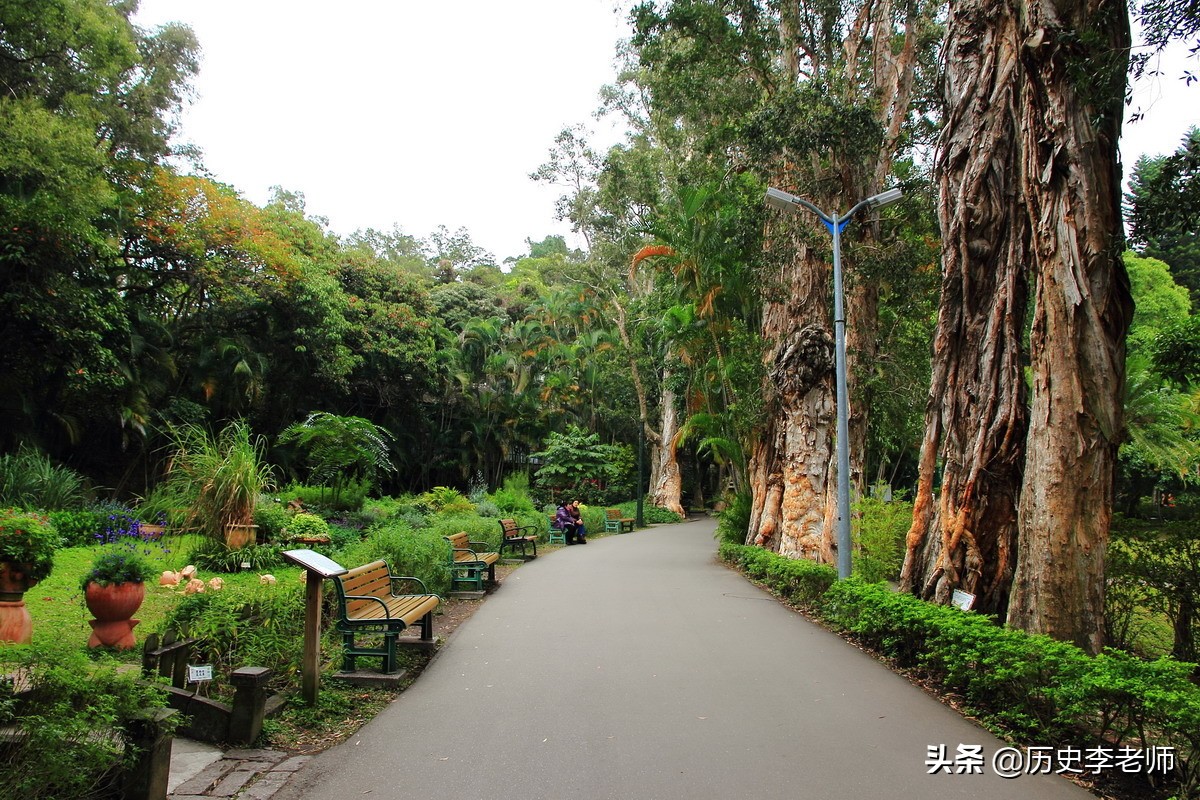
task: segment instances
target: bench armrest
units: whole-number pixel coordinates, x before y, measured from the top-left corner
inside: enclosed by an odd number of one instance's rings
[[[490,547],[489,543],[485,542],[477,541],[471,541],[467,544],[472,548],[479,548],[479,551],[486,552],[488,547]],[[472,552],[478,552],[478,551],[472,550]]]
[[[538,526],[534,525],[528,525],[524,526],[518,526],[505,531],[505,538],[515,538],[523,535],[527,535],[531,534],[536,535],[540,530]]]
[[[390,575],[389,573],[389,578],[393,583],[400,581],[412,581],[419,585],[421,590],[419,594],[430,594],[423,580],[413,576],[404,576]]]
[[[380,605],[383,609],[385,618],[391,618],[385,601],[378,597],[373,595],[344,595],[342,599],[346,602],[341,605],[343,617],[347,616],[346,611],[349,601],[364,600],[369,600],[374,601]]]

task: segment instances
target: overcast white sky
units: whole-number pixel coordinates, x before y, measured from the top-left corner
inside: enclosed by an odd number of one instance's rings
[[[570,233],[567,224],[554,221],[554,201],[561,190],[531,181],[527,175],[544,162],[555,135],[565,126],[584,122],[607,145],[618,138],[610,126],[592,120],[601,86],[614,80],[615,42],[626,35],[627,2],[620,0],[340,0],[141,0],[137,23],[151,28],[171,20],[193,28],[204,50],[195,101],[183,116],[181,140],[201,147],[208,170],[258,205],[268,201],[271,185],[305,193],[308,213],[328,217],[331,229],[343,235],[368,226],[388,231],[397,223],[407,234],[425,237],[440,225],[468,228],[475,243],[501,259],[526,253],[525,239]],[[1164,64],[1165,76],[1139,86],[1139,102],[1148,117],[1126,128],[1123,150],[1128,172],[1138,154],[1173,153],[1190,124],[1200,124],[1200,88],[1183,86],[1176,61]]]

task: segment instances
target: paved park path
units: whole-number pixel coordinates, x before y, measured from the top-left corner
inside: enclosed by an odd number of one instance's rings
[[[600,538],[523,564],[462,626],[414,684],[350,740],[312,759],[275,796],[276,800],[429,799],[661,800],[843,798],[922,800],[953,798],[1085,799],[1092,795],[1057,776],[1028,776],[1005,780],[993,772],[989,755],[1003,744],[840,638],[813,624],[715,561],[714,523],[706,520]],[[952,761],[959,745],[983,745],[983,774],[927,774],[928,746],[944,744]]]

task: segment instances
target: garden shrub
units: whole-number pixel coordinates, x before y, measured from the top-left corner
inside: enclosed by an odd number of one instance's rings
[[[349,546],[354,543],[360,541],[364,536],[364,529],[357,527],[350,527],[338,524],[330,523],[328,527],[331,541],[331,547],[335,549],[342,549]]]
[[[485,498],[475,503],[474,508],[476,514],[481,517],[491,518],[496,519],[501,517],[503,513],[491,499]]]
[[[452,488],[444,486],[437,486],[421,495],[419,501],[435,513],[440,514],[457,514],[473,512],[475,507],[471,500],[460,492]]]
[[[352,481],[346,482],[336,494],[332,487],[307,485],[296,483],[289,484],[279,495],[284,503],[299,499],[308,510],[327,509],[334,511],[357,511],[362,508],[371,487],[370,481]]]
[[[898,580],[904,557],[906,536],[912,521],[913,504],[900,498],[886,501],[872,497],[862,497],[854,505],[852,537],[854,547],[852,555],[854,575],[867,582]]]
[[[222,542],[207,537],[191,554],[190,560],[202,570],[223,573],[236,573],[245,569],[260,571],[276,568],[282,564],[280,547],[275,545],[251,545],[238,549],[231,549]]]
[[[719,548],[719,554],[722,560],[737,566],[752,577],[764,583],[774,592],[796,605],[805,608],[813,609],[821,597],[836,580],[837,574],[833,568],[802,559],[789,559],[759,548],[740,544],[722,543]]]
[[[138,671],[119,670],[117,662],[104,656],[93,662],[80,648],[51,640],[30,647],[0,647],[0,673],[20,676],[19,684],[29,689],[18,696],[13,693],[13,682],[0,683],[0,725],[18,727],[26,737],[20,745],[0,746],[0,784],[6,797],[28,800],[61,800],[65,798],[86,798],[120,790],[118,770],[131,764],[134,753],[116,733],[131,718],[140,716],[143,710],[165,706],[165,693],[157,686],[141,682]]]
[[[258,536],[265,541],[280,541],[284,535],[283,531],[291,520],[292,515],[281,502],[272,500],[262,500],[256,507],[254,515],[254,524],[258,526]]]
[[[1171,747],[1175,755],[1176,771],[1170,778],[1175,797],[1200,797],[1200,688],[1193,683],[1195,664],[1166,658],[1148,661],[1114,650],[1093,657],[1071,644],[1003,627],[992,618],[894,592],[886,585],[853,579],[838,581],[832,568],[792,559],[758,548],[722,542],[719,556],[795,603],[798,592],[815,601],[820,617],[831,627],[849,634],[855,641],[891,659],[898,666],[919,672],[926,680],[963,699],[966,710],[992,726],[1003,728],[1020,743],[1042,745],[1095,742],[1118,747]]]
[[[225,678],[235,669],[246,666],[266,667],[272,670],[271,685],[279,688],[294,682],[299,672],[302,647],[297,646],[304,628],[305,610],[304,585],[298,582],[280,582],[272,585],[259,584],[241,588],[229,585],[221,591],[184,595],[167,617],[164,627],[177,629],[198,640],[193,650],[198,663],[213,663],[215,673]]]
[[[10,506],[51,510],[80,508],[86,500],[87,492],[83,477],[69,468],[54,466],[48,456],[36,450],[23,446],[18,451],[0,455],[0,506]]]
[[[62,547],[81,547],[94,545],[101,539],[107,519],[107,515],[96,509],[84,509],[80,510],[65,510],[53,511],[48,515],[51,523],[62,540]]]
[[[737,545],[744,545],[749,528],[752,506],[752,495],[748,490],[733,496],[724,511],[719,513],[716,535],[719,542]]]
[[[322,517],[306,512],[301,512],[294,515],[285,529],[288,538],[294,539],[299,538],[327,538],[330,534],[329,524]]]
[[[494,492],[489,498],[498,510],[496,517],[502,518],[531,517],[538,512],[527,492],[520,492],[508,487],[510,483],[506,482],[505,487]]]
[[[422,579],[431,593],[443,594],[450,589],[450,575],[447,564],[451,550],[449,543],[442,538],[443,534],[431,529],[414,530],[402,520],[392,519],[369,529],[365,537],[337,551],[335,560],[351,569],[380,559],[387,561],[393,574],[413,576]]]
[[[381,498],[370,498],[366,499],[360,511],[371,523],[382,521],[400,512],[403,508],[410,507],[412,503],[407,503],[399,499],[391,497],[383,497]]]

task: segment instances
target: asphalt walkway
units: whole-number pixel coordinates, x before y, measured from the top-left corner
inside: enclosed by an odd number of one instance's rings
[[[715,561],[714,522],[705,520],[595,539],[586,546],[566,548],[520,567],[456,633],[412,687],[348,741],[310,760],[273,794],[273,800],[387,800],[402,798],[627,800],[733,798],[947,798],[1081,800],[1091,795],[1060,777],[1043,775],[1003,779],[992,769],[991,754],[1004,744],[843,640],[809,622]],[[945,744],[950,773],[928,774],[929,748]],[[982,746],[977,764],[961,747]]]

